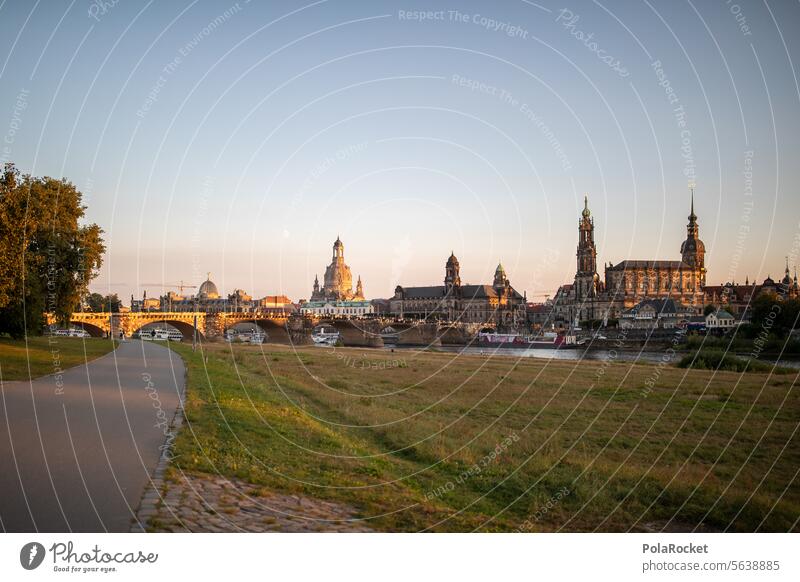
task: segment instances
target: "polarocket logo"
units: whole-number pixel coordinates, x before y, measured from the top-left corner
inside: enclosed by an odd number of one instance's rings
[[[44,559],[45,555],[45,549],[43,545],[37,542],[30,542],[23,546],[20,552],[20,562],[23,568],[27,570],[33,570],[40,566]]]

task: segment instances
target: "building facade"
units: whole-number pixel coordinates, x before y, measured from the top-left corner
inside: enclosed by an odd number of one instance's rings
[[[324,282],[321,287],[316,276],[310,301],[314,302],[325,301],[365,301],[360,275],[358,278],[355,290],[353,290],[351,269],[344,261],[344,245],[338,236],[333,245],[333,254],[331,263],[326,268],[324,276]]]
[[[754,300],[761,295],[768,294],[774,295],[779,298],[785,298],[792,299],[800,297],[800,287],[795,269],[794,277],[790,276],[789,264],[787,259],[784,277],[778,282],[774,281],[769,275],[761,284],[751,283],[748,277],[743,285],[731,282],[720,285],[708,286],[704,287],[706,303],[725,309],[739,320],[748,320],[750,309]]]
[[[257,300],[240,288],[225,296],[221,296],[216,285],[210,278],[209,272],[206,280],[201,283],[196,294],[192,296],[187,296],[171,291],[157,298],[148,299],[145,290],[141,301],[131,297],[131,311],[137,312],[146,311],[189,312],[221,313],[244,312],[250,312],[279,309],[287,311],[294,311],[294,306],[288,297],[282,295],[276,296],[267,296]]]
[[[372,304],[365,299],[362,282],[359,275],[354,291],[351,269],[345,262],[344,255],[344,245],[338,236],[333,245],[333,251],[331,263],[326,267],[322,287],[316,275],[313,285],[312,293],[309,301],[301,301],[299,309],[302,314],[309,315],[351,318],[356,317],[362,317],[375,313]]]
[[[492,285],[463,285],[460,278],[460,264],[452,252],[445,265],[444,285],[435,286],[411,287],[397,286],[394,295],[389,301],[391,314],[397,317],[415,319],[434,319],[467,323],[481,323],[512,328],[524,325],[526,321],[526,298],[512,288],[502,264],[498,264]]]
[[[299,309],[301,314],[308,315],[338,317],[348,318],[363,317],[374,313],[374,309],[372,303],[368,301],[350,301],[325,300],[321,301],[309,301],[301,303]]]
[[[616,264],[608,263],[604,269],[604,281],[597,272],[597,251],[594,238],[595,225],[589,209],[587,196],[578,226],[577,266],[574,281],[559,288],[554,299],[555,317],[573,326],[581,321],[619,319],[624,312],[648,299],[671,299],[697,313],[702,312],[706,274],[705,263],[705,245],[699,237],[699,228],[692,198],[686,238],[680,246],[681,260],[625,260]]]

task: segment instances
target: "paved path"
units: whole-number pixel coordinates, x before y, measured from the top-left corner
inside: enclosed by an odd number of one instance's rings
[[[0,531],[83,532],[128,531],[143,492],[157,464],[184,387],[184,366],[180,357],[166,347],[149,342],[129,341],[119,346],[114,352],[63,373],[63,388],[53,375],[30,382],[8,382],[0,386]]]

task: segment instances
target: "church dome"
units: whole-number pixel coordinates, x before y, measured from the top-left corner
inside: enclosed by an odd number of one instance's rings
[[[447,261],[447,265],[450,266],[458,266],[459,263],[453,252],[451,250],[451,254]]]
[[[502,286],[506,284],[508,280],[502,263],[498,263],[495,273],[494,277],[493,286],[497,287]]]
[[[689,238],[684,241],[681,247],[681,254],[690,253],[705,253],[705,247],[703,241],[697,238]]]
[[[585,195],[584,200],[585,205],[583,210],[582,213],[583,218],[588,219],[591,215],[590,211],[588,207],[588,195]]]
[[[198,291],[198,295],[202,297],[211,298],[218,298],[219,296],[218,290],[216,285],[210,280],[210,273],[205,281],[201,284]]]

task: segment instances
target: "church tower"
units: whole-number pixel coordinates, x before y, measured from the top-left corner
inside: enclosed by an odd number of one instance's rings
[[[460,269],[459,262],[452,251],[451,254],[446,263],[446,273],[444,281],[447,295],[454,291],[456,292],[459,290],[461,283],[459,271]]]
[[[363,287],[360,275],[358,277],[356,290],[355,299],[364,299]]]
[[[493,286],[495,288],[502,288],[506,287],[509,283],[509,281],[503,266],[500,262],[496,269],[494,277]]]
[[[577,299],[583,299],[587,297],[596,297],[598,290],[599,277],[596,271],[596,248],[594,238],[594,224],[588,206],[588,196],[584,197],[585,204],[579,224],[579,241],[577,249],[577,268],[575,278],[575,291]]]
[[[688,218],[689,222],[687,226],[687,239],[681,244],[681,251],[682,261],[694,269],[696,274],[697,281],[701,287],[706,285],[706,270],[704,264],[705,247],[703,242],[699,238],[699,228],[694,210],[693,197],[693,191],[692,189],[691,200],[691,207],[690,214]]]

